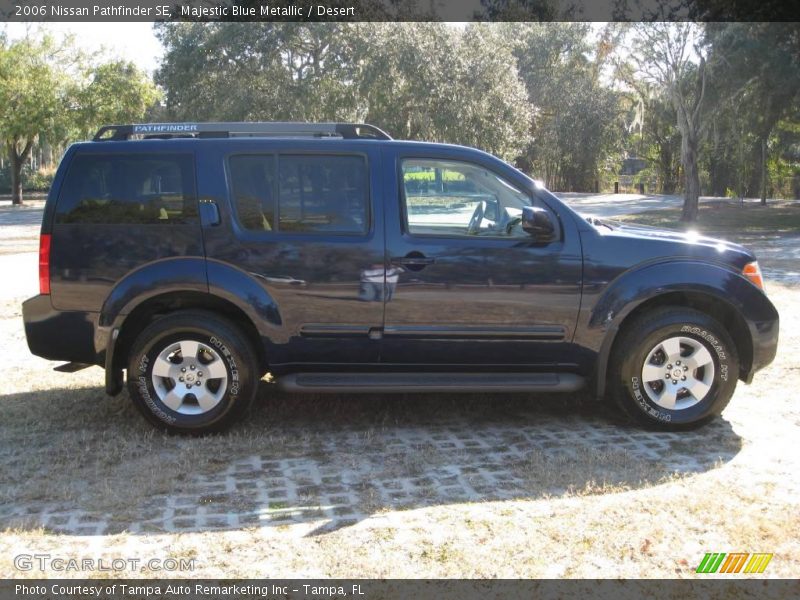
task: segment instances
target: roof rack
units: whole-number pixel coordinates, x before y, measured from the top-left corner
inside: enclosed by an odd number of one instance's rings
[[[92,141],[117,141],[133,139],[162,139],[191,137],[202,138],[253,137],[332,137],[346,139],[369,139],[388,140],[392,139],[388,134],[373,125],[349,123],[262,122],[239,122],[189,123],[159,123],[102,126],[95,135]]]

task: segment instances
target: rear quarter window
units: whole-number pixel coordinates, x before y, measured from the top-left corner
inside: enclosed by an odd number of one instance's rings
[[[197,221],[197,204],[194,180],[193,159],[191,155],[115,154],[98,155],[94,154],[80,154],[72,160],[62,186],[56,209],[56,223],[147,224],[180,224]]]

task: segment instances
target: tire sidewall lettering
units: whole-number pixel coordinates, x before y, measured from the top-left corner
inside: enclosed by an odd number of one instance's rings
[[[664,422],[670,422],[672,419],[672,415],[663,411],[657,409],[648,402],[641,390],[641,386],[639,378],[634,375],[631,379],[631,391],[636,401],[644,412],[653,418],[657,419]]]
[[[151,396],[148,384],[148,377],[145,375],[140,375],[137,379],[137,386],[140,394],[145,403],[152,412],[156,416],[163,421],[170,424],[174,424],[177,419],[163,411],[155,402]]]
[[[223,343],[220,339],[215,336],[211,336],[209,340],[209,344],[215,347],[222,355],[228,364],[231,376],[231,380],[228,393],[234,401],[240,392],[240,382],[239,371],[235,360],[227,345]]]
[[[728,361],[728,354],[722,343],[714,335],[699,327],[690,325],[685,325],[681,327],[681,333],[689,333],[704,340],[715,352],[717,356],[719,365],[719,378],[723,381],[728,381],[729,374]]]

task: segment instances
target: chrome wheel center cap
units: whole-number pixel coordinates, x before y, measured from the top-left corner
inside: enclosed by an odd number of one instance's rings
[[[681,378],[683,375],[683,371],[680,369],[674,369],[672,372],[672,377],[678,379],[676,378]]]

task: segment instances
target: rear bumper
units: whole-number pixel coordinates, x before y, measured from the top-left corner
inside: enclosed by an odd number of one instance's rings
[[[49,295],[37,295],[25,301],[22,306],[23,319],[28,346],[32,354],[49,360],[75,362],[103,365],[102,357],[95,351],[94,334],[96,313],[77,311],[60,311],[53,308]]]

